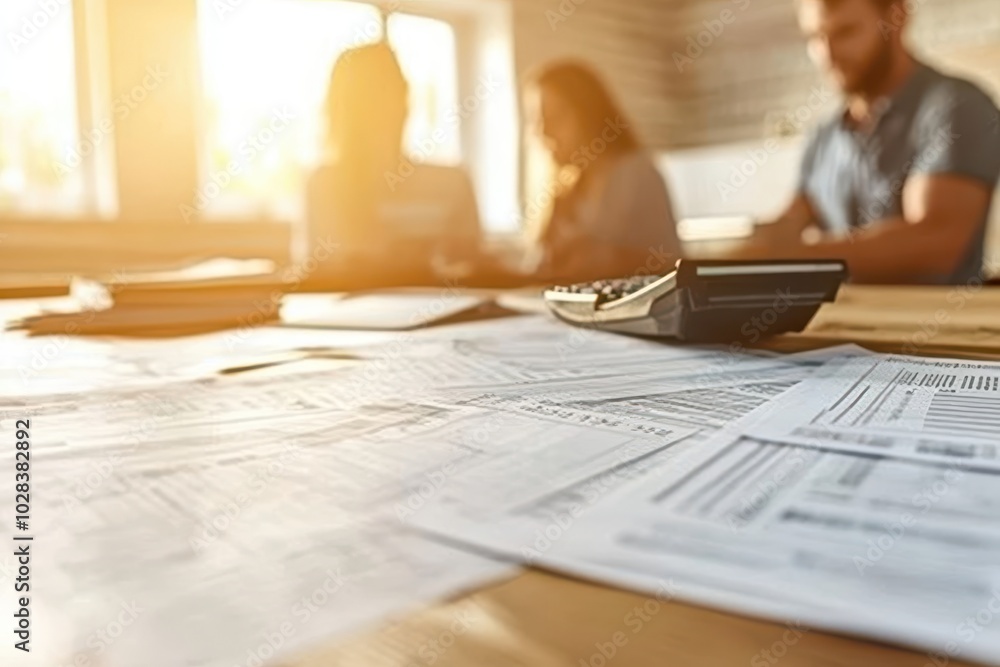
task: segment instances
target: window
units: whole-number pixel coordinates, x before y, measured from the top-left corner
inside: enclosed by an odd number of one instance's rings
[[[388,20],[388,38],[397,53],[411,89],[410,117],[405,140],[410,154],[419,159],[434,164],[458,165],[463,157],[459,144],[457,73],[457,57],[454,31],[447,23],[423,17],[395,13]],[[440,129],[437,140],[432,136]]]
[[[67,0],[44,2],[37,0],[4,0],[0,5],[0,33],[4,42],[0,50],[0,213],[50,214],[79,212],[84,205],[84,178],[81,167],[87,156],[81,155],[77,113],[72,3]]]
[[[289,232],[270,223],[302,220],[305,181],[322,156],[321,112],[333,62],[345,49],[386,37],[398,52],[411,87],[411,115],[404,139],[415,161],[464,165],[473,180],[483,222],[491,231],[516,228],[519,146],[512,35],[513,15],[509,0],[424,0],[402,4],[408,13],[394,13],[384,27],[375,0],[1,0],[0,17],[0,224],[19,218],[36,218],[54,223],[40,232],[57,245],[77,237],[60,234],[55,218],[73,218],[73,234],[84,231],[110,252],[133,255],[133,243],[107,222],[147,225],[149,247],[165,256],[210,252],[272,256],[275,241]],[[118,113],[117,101],[144,80],[149,67],[166,75],[165,82],[127,117]],[[229,219],[253,234],[220,234],[212,225],[182,224]],[[163,226],[175,224],[179,232],[164,242]],[[190,58],[195,45],[200,58]]]
[[[333,63],[344,50],[382,38],[382,20],[375,6],[357,2],[302,0],[259,0],[234,6],[203,0],[199,7],[199,29],[204,97],[200,188],[196,203],[203,217],[250,215],[288,220],[301,218],[304,186],[309,173],[320,162],[323,137],[321,111]],[[461,160],[460,129],[450,113],[457,105],[457,62],[454,31],[446,22],[424,17],[393,14],[388,23],[389,40],[398,53],[411,87],[411,117],[405,136],[411,152],[433,163],[455,164]]]

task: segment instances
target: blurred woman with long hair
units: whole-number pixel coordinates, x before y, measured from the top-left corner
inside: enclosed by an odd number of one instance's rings
[[[597,75],[586,65],[568,61],[548,65],[529,81],[529,93],[534,93],[538,129],[558,169],[558,189],[549,218],[540,236],[542,259],[538,274],[554,281],[577,281],[670,271],[680,250],[670,198],[663,178],[637,136],[633,126]]]
[[[439,255],[460,255],[477,245],[480,230],[476,200],[470,181],[462,169],[413,163],[403,151],[403,136],[409,110],[409,87],[394,51],[382,42],[353,48],[342,54],[333,67],[325,107],[328,162],[314,173],[308,186],[307,199],[310,238],[313,245],[329,237],[342,251],[338,259],[376,260],[386,272],[420,268],[428,269]]]

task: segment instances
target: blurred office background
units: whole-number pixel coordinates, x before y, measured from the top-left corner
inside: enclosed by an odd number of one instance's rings
[[[307,176],[321,158],[321,109],[332,63],[343,50],[388,36],[412,84],[412,115],[406,139],[416,160],[467,166],[477,190],[483,224],[498,237],[516,235],[544,210],[546,167],[523,119],[518,81],[535,66],[561,56],[583,57],[601,71],[633,118],[643,139],[656,151],[687,240],[741,233],[738,216],[768,216],[782,207],[794,186],[803,136],[837,102],[807,59],[792,0],[394,0],[380,3],[333,0],[5,0],[0,6],[0,262],[4,271],[85,271],[157,266],[218,255],[288,260],[303,220],[303,190]],[[916,52],[933,64],[976,80],[997,99],[1000,95],[1000,11],[995,0],[912,0],[911,42]],[[987,257],[991,264],[1000,261],[1000,211],[995,207]],[[384,24],[379,8],[393,12]]]

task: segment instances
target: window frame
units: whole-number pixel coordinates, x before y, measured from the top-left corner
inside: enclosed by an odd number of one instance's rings
[[[71,217],[0,213],[0,264],[13,270],[81,272],[167,265],[221,255],[232,257],[267,257],[283,263],[290,261],[294,221],[245,218],[183,221],[179,205],[191,204],[200,182],[198,113],[203,102],[197,35],[198,0],[162,0],[148,3],[131,0],[72,0],[76,62],[77,113],[80,132],[99,126],[103,119],[113,119],[114,129],[109,138],[83,161],[86,196],[85,209]],[[498,39],[508,43],[509,58],[498,66],[513,99],[500,101],[509,108],[508,120],[517,124],[516,82],[514,75],[511,8],[501,0],[485,0],[472,6],[457,0],[392,0],[391,9],[447,22],[456,32],[459,101],[470,100],[496,54],[485,53],[484,38],[494,50]],[[496,151],[482,148],[482,138],[491,136],[496,110],[490,120],[477,113],[462,122],[460,138],[467,165],[480,196],[480,208],[498,169]],[[146,61],[164,68],[167,75],[157,93],[161,99],[138,107],[124,119],[116,117],[115,104],[144,78]],[[510,155],[501,156],[502,169],[514,170],[507,177],[514,187],[501,198],[517,202],[519,146],[515,127]],[[216,0],[237,8],[245,0]],[[386,4],[375,0],[354,0],[379,7]],[[81,254],[72,251],[82,246],[92,251]]]

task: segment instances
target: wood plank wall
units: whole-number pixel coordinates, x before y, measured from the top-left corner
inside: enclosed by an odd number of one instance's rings
[[[636,121],[645,139],[654,147],[665,150],[755,139],[775,131],[774,122],[808,102],[810,95],[822,81],[807,58],[796,21],[794,0],[515,0],[516,67],[522,72],[553,57],[571,56],[589,59],[603,72]],[[975,80],[1000,100],[1000,0],[909,0],[914,9],[909,34],[914,51],[930,63]],[[675,61],[674,54],[687,55],[686,48],[700,37],[705,46],[692,61]],[[700,34],[714,26],[719,35]],[[720,20],[728,10],[727,21],[719,32]]]
[[[692,99],[697,93],[695,80],[678,77],[671,56],[677,26],[681,25],[688,10],[685,0],[514,0],[515,69],[522,75],[539,65],[554,59],[573,58],[589,61],[602,73],[636,123],[644,139],[653,146],[663,148],[670,146],[683,129],[682,101]]]
[[[571,56],[588,59],[605,75],[649,146],[661,151],[719,145],[805,132],[838,104],[836,94],[830,91],[827,107],[793,123],[780,122],[809,103],[811,94],[824,84],[809,60],[797,25],[795,0],[514,0],[515,64],[521,73],[554,57]],[[908,29],[912,51],[931,65],[976,81],[1000,103],[1000,0],[909,0],[912,22]],[[686,55],[686,47],[727,10],[733,13],[720,33],[702,41],[709,43],[693,61],[675,62],[674,54]],[[994,204],[987,254],[994,272],[1000,272],[1000,202]]]

